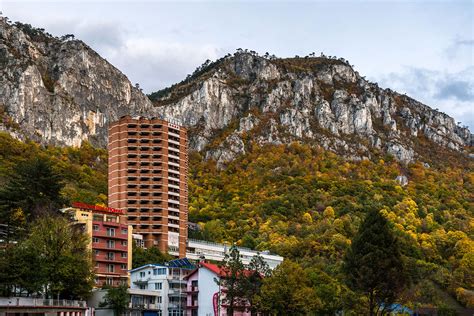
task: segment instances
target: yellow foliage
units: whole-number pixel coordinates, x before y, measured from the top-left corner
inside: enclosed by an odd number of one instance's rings
[[[326,218],[334,218],[335,214],[334,209],[330,206],[329,206],[324,209],[323,216]]]
[[[312,223],[313,221],[311,214],[310,214],[307,212],[303,214],[303,218],[304,222],[308,223]]]

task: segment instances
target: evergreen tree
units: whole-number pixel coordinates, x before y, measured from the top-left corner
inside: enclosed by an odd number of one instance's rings
[[[0,221],[9,225],[19,225],[18,220],[15,219],[15,214],[21,211],[28,220],[31,217],[35,218],[56,211],[63,203],[60,193],[63,186],[62,182],[62,178],[58,173],[54,171],[51,161],[43,156],[38,156],[22,162],[15,166],[11,175],[6,184],[0,190]]]
[[[225,289],[225,296],[222,302],[227,305],[227,315],[233,315],[236,307],[241,307],[246,305],[245,295],[244,274],[244,266],[240,257],[240,253],[235,245],[230,248],[229,253],[225,255],[224,259],[220,265],[221,273],[220,278],[215,280],[221,289]]]
[[[386,218],[377,209],[372,209],[368,213],[352,243],[351,247],[346,254],[344,268],[349,286],[354,290],[365,295],[368,301],[368,305],[369,315],[377,315],[379,312],[383,314],[389,311],[390,306],[395,302],[398,296],[405,287],[407,282],[406,274],[399,244],[397,238],[393,233]]]
[[[271,271],[268,265],[260,254],[258,254],[252,258],[250,263],[248,266],[246,271],[243,276],[244,296],[245,299],[248,304],[248,308],[252,315],[256,315],[258,311],[257,305],[255,301],[257,296],[260,292],[264,277],[270,277]]]

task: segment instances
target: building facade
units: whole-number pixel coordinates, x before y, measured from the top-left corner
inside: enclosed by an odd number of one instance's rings
[[[187,292],[186,311],[186,316],[207,316],[212,315],[227,316],[227,306],[225,303],[225,289],[219,287],[216,281],[220,279],[224,274],[219,266],[206,262],[200,262],[198,268],[193,271],[186,277],[187,281],[186,292]],[[234,306],[234,316],[251,316],[251,313],[246,306]]]
[[[129,283],[129,271],[132,266],[132,227],[127,224],[127,219],[124,211],[112,208],[75,202],[71,208],[62,210],[70,215],[72,220],[78,224],[83,226],[83,230],[90,236],[90,242],[89,246],[92,251],[96,277],[95,284],[98,288],[107,285],[116,286]]]
[[[188,206],[187,174],[188,170],[187,135],[186,129],[178,125],[159,119],[133,118],[128,115],[109,125],[108,151],[109,155],[108,197],[109,207],[126,210],[129,223],[133,226],[134,232],[142,235],[145,247],[158,247],[162,251],[181,257],[185,257],[186,251]]]
[[[133,311],[140,310],[147,316],[181,316],[185,315],[186,307],[186,286],[187,282],[185,278],[190,272],[194,270],[190,265],[184,267],[156,264],[148,264],[130,271],[131,277],[131,283],[129,291],[130,295],[130,314],[134,314]],[[185,259],[180,261],[186,261],[189,265],[189,262]]]
[[[221,262],[229,251],[230,247],[224,244],[192,239],[188,239],[187,245],[186,256],[189,259],[194,261],[209,260],[216,262]],[[269,266],[270,269],[274,269],[282,262],[284,258],[275,254],[271,254],[267,251],[262,251],[260,252],[243,247],[237,247],[241,256],[241,259],[244,265],[248,265],[253,257],[259,254]]]

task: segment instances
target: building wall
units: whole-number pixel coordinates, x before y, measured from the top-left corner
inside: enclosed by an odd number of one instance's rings
[[[75,221],[84,227],[84,231],[90,237],[88,247],[91,249],[95,267],[96,279],[96,286],[100,287],[107,283],[111,285],[117,286],[124,283],[129,284],[129,275],[128,271],[132,266],[132,227],[127,225],[125,216],[118,213],[107,212],[105,207],[101,212],[92,208],[102,208],[90,205],[91,209],[86,209],[87,205],[80,203],[74,203],[82,207],[72,208],[69,211]],[[114,236],[109,236],[107,229],[113,228],[115,232]],[[109,271],[107,266],[113,266],[113,272]],[[114,241],[113,246],[107,241]]]
[[[127,116],[109,126],[109,178],[108,182],[109,196],[109,206],[126,210],[129,222],[133,227],[135,232],[143,235],[146,247],[157,246],[162,250],[181,257],[185,256],[187,233],[188,201],[187,178],[188,165],[187,142],[187,133],[185,128],[158,119],[132,118]]]
[[[199,268],[198,275],[198,285],[199,289],[198,298],[198,316],[214,315],[213,297],[215,293],[219,293],[219,287],[214,279],[217,275],[205,268]]]

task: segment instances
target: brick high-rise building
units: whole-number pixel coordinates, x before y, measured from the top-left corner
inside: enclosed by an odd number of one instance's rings
[[[162,251],[185,258],[186,252],[188,207],[187,174],[188,170],[187,135],[186,129],[178,125],[159,119],[133,118],[126,116],[110,125],[109,130],[108,150],[109,154],[108,201],[110,207],[126,210],[129,224],[133,226],[134,233],[143,235],[145,247],[157,246]]]

